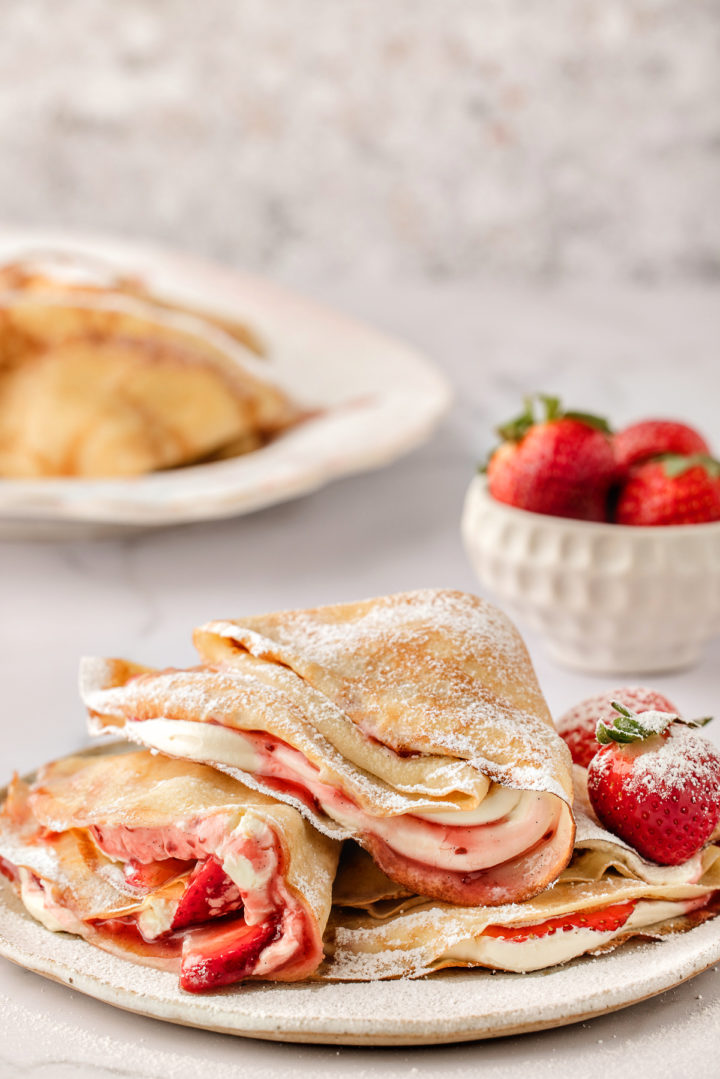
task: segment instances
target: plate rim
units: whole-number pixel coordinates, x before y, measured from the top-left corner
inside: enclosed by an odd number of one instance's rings
[[[576,970],[579,964],[593,964],[593,983],[597,983],[598,962],[607,967],[607,984],[616,987],[611,999],[600,1000],[607,989],[597,989],[580,999],[581,1006],[568,1010],[569,998],[554,1004],[549,1013],[524,1018],[510,1007],[501,1014],[434,1020],[377,1016],[372,1009],[374,990],[393,982],[336,983],[317,980],[278,984],[258,983],[218,995],[198,997],[178,991],[163,999],[121,984],[109,982],[42,954],[41,938],[49,932],[22,909],[19,916],[41,935],[37,954],[12,944],[5,935],[6,895],[19,904],[8,881],[2,880],[0,887],[0,956],[20,967],[124,1011],[170,1023],[228,1035],[272,1041],[328,1045],[389,1046],[437,1045],[486,1040],[562,1027],[621,1010],[655,997],[701,974],[720,960],[720,936],[715,918],[684,933],[654,941],[630,943],[606,954],[581,957],[563,966],[525,974],[505,974],[505,978],[538,980]],[[345,983],[368,996],[365,1019],[339,1014],[314,1020],[266,1008],[261,1014],[231,1010],[224,1002],[254,995],[254,991],[288,994],[301,993],[310,988],[332,992]],[[637,967],[642,968],[643,952],[662,947],[668,961],[675,966],[672,943],[679,940],[686,944],[692,935],[714,938],[710,952],[698,943],[696,959],[679,967],[671,977],[659,979],[644,975],[632,990],[626,985],[619,991],[613,977],[613,961],[619,956],[638,955]],[[425,985],[442,1005],[442,983],[467,985],[480,976],[489,979],[501,976],[482,969],[461,971],[445,971],[412,982]],[[97,949],[83,939],[60,934],[71,942],[73,950],[90,958]],[[113,957],[131,973],[134,966],[129,960]]]

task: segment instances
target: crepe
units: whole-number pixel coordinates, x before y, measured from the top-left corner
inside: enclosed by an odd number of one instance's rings
[[[572,788],[569,753],[554,729],[522,639],[506,616],[483,600],[460,592],[427,590],[354,603],[206,624],[194,637],[204,663],[189,670],[154,671],[122,660],[87,660],[82,665],[81,686],[92,733],[112,732],[174,756],[208,763],[297,807],[321,831],[337,839],[356,838],[390,878],[417,893],[466,905],[512,903],[537,894],[558,876],[573,851]]]
[[[579,956],[611,950],[634,936],[655,937],[688,929],[718,912],[720,905],[720,846],[713,843],[684,864],[669,867],[647,862],[621,840],[604,830],[593,816],[583,790],[582,775],[574,809],[578,826],[573,859],[553,886],[535,898],[517,904],[469,909],[402,893],[372,865],[366,853],[355,846],[344,852],[334,892],[334,907],[326,933],[327,960],[319,975],[326,979],[368,981],[401,977],[419,977],[443,968],[479,966],[499,970],[527,972],[561,964]]]
[[[294,981],[310,976],[322,959],[322,936],[328,916],[339,845],[311,828],[296,811],[210,768],[141,752],[70,757],[43,767],[32,786],[14,778],[0,816],[0,868],[9,878],[27,910],[50,930],[75,933],[101,948],[140,963],[179,972],[181,988],[197,993],[247,979]]]
[[[195,315],[221,330],[236,341],[260,356],[266,351],[254,328],[236,319],[230,319],[186,303],[180,304],[154,294],[140,276],[123,272],[109,265],[103,258],[74,251],[35,251],[0,266],[0,291],[72,298],[101,296],[109,294],[138,299],[168,311]]]
[[[0,291],[0,475],[9,477],[68,476],[105,477],[129,476],[190,463],[211,455],[254,450],[300,418],[300,412],[280,387],[274,384],[239,332],[153,298],[139,287],[65,287],[52,279],[20,275],[11,267],[0,268],[0,286],[15,285],[15,291]]]

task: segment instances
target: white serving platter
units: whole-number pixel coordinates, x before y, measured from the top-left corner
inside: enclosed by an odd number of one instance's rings
[[[444,1044],[514,1035],[571,1024],[632,1005],[678,985],[720,961],[720,916],[687,931],[651,941],[632,940],[611,952],[579,958],[561,966],[522,975],[481,969],[447,970],[419,979],[345,983],[310,980],[298,984],[248,983],[208,994],[191,994],[179,989],[177,974],[146,967],[105,952],[76,936],[48,931],[28,913],[5,878],[0,873],[0,957],[103,1002],[143,1016],[221,1033],[275,1041],[364,1046]],[[85,756],[133,750],[126,742],[92,746],[80,752]],[[0,789],[0,803],[6,798],[7,788]]]
[[[176,974],[158,971],[103,952],[79,938],[50,932],[28,915],[6,881],[0,884],[0,956],[93,998],[141,1015],[227,1034],[287,1042],[362,1045],[414,1045],[449,1043],[519,1034],[574,1023],[645,1000],[687,980],[720,960],[720,919],[711,920],[690,931],[650,942],[631,942],[608,954],[577,959],[567,965],[529,974],[511,974],[474,970],[443,972],[424,979],[361,983],[246,984],[203,996],[180,991]]]
[[[34,480],[0,479],[0,538],[53,537],[110,533],[236,516],[310,492],[339,477],[383,466],[426,440],[449,407],[451,392],[448,382],[426,357],[410,346],[263,280],[200,259],[134,242],[53,233],[0,230],[0,263],[33,254],[71,252],[96,261],[112,270],[138,275],[154,294],[246,322],[267,346],[267,374],[318,414],[260,450],[235,458],[126,479],[92,480],[57,478]]]

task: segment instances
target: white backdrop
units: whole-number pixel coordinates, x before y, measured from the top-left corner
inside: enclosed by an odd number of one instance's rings
[[[0,0],[0,222],[80,228],[157,238],[276,275],[322,277],[353,271],[368,275],[611,278],[714,277],[720,272],[720,6],[713,0],[272,0],[123,0],[22,1]]]

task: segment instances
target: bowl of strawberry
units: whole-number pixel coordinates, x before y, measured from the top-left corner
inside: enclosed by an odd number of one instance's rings
[[[646,419],[613,433],[607,421],[585,412],[564,410],[556,397],[529,399],[521,415],[497,429],[501,441],[467,491],[461,528],[467,553],[481,583],[514,612],[519,621],[542,634],[553,657],[564,665],[587,671],[625,673],[679,669],[700,661],[705,643],[720,633],[720,466],[703,434],[683,422],[665,419]]]

